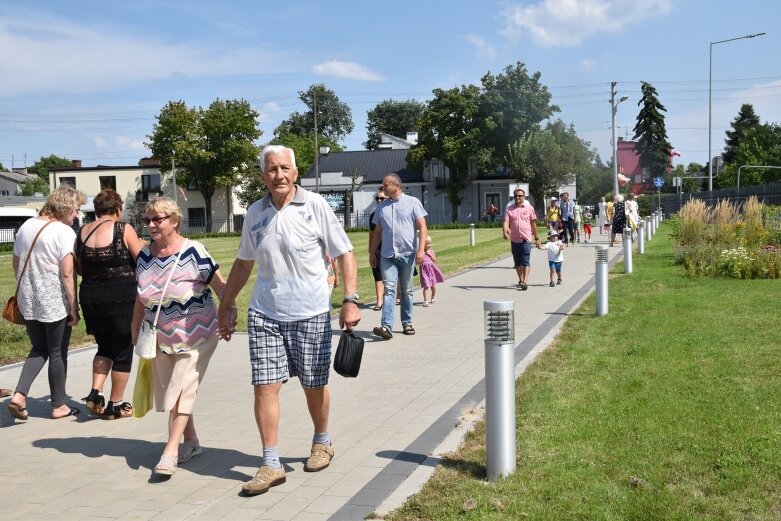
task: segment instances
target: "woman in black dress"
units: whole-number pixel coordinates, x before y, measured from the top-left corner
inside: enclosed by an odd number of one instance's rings
[[[88,396],[84,398],[90,413],[112,419],[132,416],[132,406],[122,398],[130,375],[133,353],[130,329],[137,289],[135,274],[135,261],[142,244],[133,228],[120,220],[122,216],[122,199],[114,190],[105,189],[93,199],[97,220],[84,226],[79,232],[76,241],[77,270],[82,277],[80,288],[80,302],[85,321],[87,332],[95,337],[98,349],[93,361],[92,387]],[[106,405],[102,389],[111,371],[111,390],[110,399]]]
[[[623,194],[616,194],[613,209],[613,213],[610,246],[614,245],[616,234],[620,233],[623,234],[623,231],[626,226],[626,211]]]

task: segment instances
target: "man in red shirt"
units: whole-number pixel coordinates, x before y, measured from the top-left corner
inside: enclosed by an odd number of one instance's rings
[[[541,248],[536,225],[537,217],[533,207],[525,199],[525,191],[519,188],[514,191],[514,205],[507,208],[503,222],[503,234],[505,240],[511,240],[511,251],[513,256],[514,264],[519,280],[518,287],[522,290],[528,290],[528,276],[530,268],[530,257],[532,246],[532,237],[536,248]]]

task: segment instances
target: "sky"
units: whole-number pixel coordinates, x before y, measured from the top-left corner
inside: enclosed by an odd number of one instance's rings
[[[366,113],[383,100],[431,100],[433,89],[475,84],[488,72],[496,74],[519,61],[533,74],[538,71],[560,110],[554,117],[574,126],[579,136],[590,143],[607,163],[611,156],[610,82],[617,82],[618,97],[629,96],[616,110],[617,136],[631,140],[639,108],[641,80],[653,84],[664,107],[669,141],[680,154],[674,164],[706,163],[708,155],[709,71],[712,71],[712,146],[714,156],[723,145],[725,134],[743,103],[751,103],[762,122],[781,122],[781,30],[772,26],[781,16],[781,3],[764,0],[427,0],[384,2],[348,1],[206,0],[107,2],[103,1],[5,0],[0,6],[0,161],[6,169],[28,165],[49,154],[83,161],[83,166],[133,165],[150,153],[144,144],[163,105],[181,99],[189,105],[206,107],[216,99],[246,99],[260,114],[261,144],[272,138],[274,128],[292,112],[306,110],[297,95],[314,83],[323,83],[351,108],[355,129],[343,142],[347,150],[360,150],[366,138]],[[720,43],[711,43],[762,32],[766,35]]]

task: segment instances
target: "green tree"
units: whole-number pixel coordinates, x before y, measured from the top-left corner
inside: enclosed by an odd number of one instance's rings
[[[721,173],[713,181],[719,187],[735,187],[737,183],[737,175],[740,166],[745,165],[772,166],[781,166],[781,126],[774,123],[765,123],[750,128],[746,130],[736,151],[733,163],[727,165]],[[777,182],[781,181],[781,170],[775,169],[758,169],[744,168],[741,172],[740,185],[745,186]]]
[[[178,184],[193,187],[203,195],[205,203],[206,223],[207,232],[212,230],[211,201],[217,187],[230,187],[238,183],[242,176],[250,173],[259,151],[255,141],[262,135],[258,125],[259,114],[244,100],[218,100],[211,103],[207,109],[189,107],[182,101],[168,103],[161,111],[146,144],[163,165],[170,165],[175,157],[177,169],[175,175]]]
[[[596,153],[592,162],[579,168],[577,172],[577,199],[581,204],[590,205],[596,204],[600,198],[612,190],[612,167],[603,163],[599,156]]]
[[[425,105],[421,102],[411,99],[405,101],[385,100],[381,102],[367,113],[367,141],[362,144],[368,150],[378,149],[382,133],[405,139],[408,132],[418,131],[418,121],[422,115]]]
[[[293,134],[301,136],[314,136],[314,111],[316,98],[318,135],[322,135],[332,142],[338,142],[351,132],[354,127],[351,114],[351,110],[345,103],[341,102],[336,94],[331,90],[326,88],[324,84],[313,84],[305,91],[299,91],[299,99],[309,108],[305,113],[294,112],[273,131],[276,138],[289,134]]]
[[[452,209],[451,217],[453,222],[457,221],[459,209],[464,197],[464,189],[469,185],[469,164],[473,157],[477,166],[487,164],[491,153],[485,148],[480,129],[479,107],[480,89],[472,85],[447,90],[437,89],[433,90],[434,97],[427,105],[420,119],[420,124],[418,144],[412,147],[407,158],[408,164],[413,168],[419,168],[431,159],[439,159],[444,163],[449,172],[445,182],[445,190]]]
[[[48,181],[45,181],[39,177],[37,177],[25,182],[22,186],[22,196],[31,196],[37,193],[41,193],[47,196],[50,191]]]
[[[737,151],[747,131],[752,128],[760,125],[760,121],[751,104],[742,104],[738,115],[731,123],[732,130],[727,130],[726,133],[725,147],[722,156],[725,163],[730,164],[735,163]]]
[[[495,167],[506,163],[508,146],[532,130],[539,124],[560,110],[557,106],[550,104],[551,94],[546,86],[540,83],[541,73],[539,72],[529,75],[525,65],[519,61],[515,65],[507,66],[501,74],[494,75],[489,72],[481,78],[483,91],[479,103],[479,117],[483,139],[492,152],[492,161]]]
[[[32,166],[28,167],[28,173],[34,173],[38,175],[40,179],[44,181],[48,188],[49,182],[49,170],[56,168],[69,167],[73,166],[73,162],[69,159],[63,158],[52,154],[52,155],[46,157],[42,157],[36,162]]]
[[[670,165],[670,151],[672,147],[668,141],[665,125],[665,118],[663,113],[667,109],[659,102],[656,89],[650,84],[643,81],[641,87],[642,95],[638,105],[642,107],[637,117],[637,122],[634,128],[634,139],[637,143],[635,149],[639,152],[641,165],[649,170],[651,177],[659,177],[664,175]]]

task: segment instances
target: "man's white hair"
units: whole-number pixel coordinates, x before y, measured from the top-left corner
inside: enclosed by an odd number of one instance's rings
[[[294,168],[296,168],[295,153],[291,148],[286,147],[282,145],[267,145],[262,150],[259,157],[259,161],[261,172],[265,172],[265,168],[266,158],[269,154],[278,154],[284,152],[288,152],[292,164]]]

